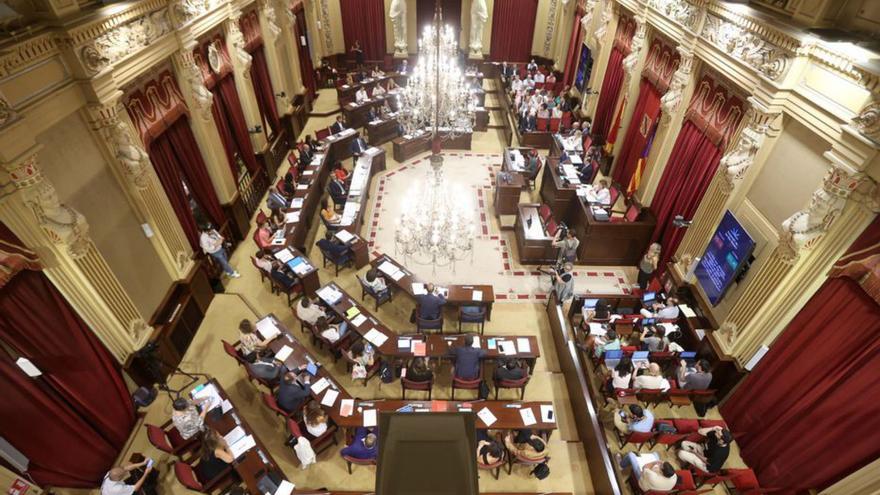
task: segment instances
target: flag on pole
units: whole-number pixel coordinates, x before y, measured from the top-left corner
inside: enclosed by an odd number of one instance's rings
[[[627,196],[631,196],[638,188],[640,184],[642,175],[645,167],[647,157],[649,154],[651,149],[657,126],[655,124],[651,129],[649,138],[645,145],[642,153],[637,163],[636,169],[627,187]]]

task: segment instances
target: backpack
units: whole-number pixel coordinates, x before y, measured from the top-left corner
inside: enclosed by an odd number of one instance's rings
[[[490,393],[489,387],[488,386],[485,381],[486,380],[481,380],[479,385],[478,396],[479,399],[484,400],[488,398]]]
[[[380,378],[383,383],[389,383],[393,382],[395,377],[393,369],[386,361],[382,361],[379,368],[379,374]]]
[[[532,470],[530,474],[535,476],[538,480],[542,480],[546,478],[550,475],[550,470],[548,465],[546,461],[539,464]]]

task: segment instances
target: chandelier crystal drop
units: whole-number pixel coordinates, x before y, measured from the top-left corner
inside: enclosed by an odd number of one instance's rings
[[[473,197],[465,188],[448,185],[443,174],[441,148],[442,140],[454,138],[464,133],[472,132],[476,107],[476,99],[458,63],[458,44],[456,35],[450,27],[442,25],[442,11],[438,1],[435,5],[434,23],[426,27],[419,45],[419,58],[408,78],[407,85],[398,96],[398,119],[406,135],[430,133],[432,145],[431,167],[424,181],[412,189],[403,202],[403,212],[397,222],[395,237],[395,252],[404,255],[406,260],[433,267],[450,266],[455,270],[455,263],[470,255],[472,262],[475,231]]]

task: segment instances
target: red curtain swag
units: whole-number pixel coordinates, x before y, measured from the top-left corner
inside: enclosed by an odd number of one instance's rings
[[[490,56],[493,61],[526,62],[530,57],[538,0],[495,0],[493,11]]]
[[[165,191],[191,245],[195,250],[199,250],[198,233],[198,226],[194,217],[181,181],[185,178],[193,196],[210,221],[220,228],[225,222],[225,216],[219,202],[196,142],[186,118],[180,118],[151,144],[148,153]]]
[[[829,278],[786,328],[762,360],[721,408],[725,420],[730,426],[745,462],[756,471],[762,486],[786,488],[785,493],[806,493],[808,488],[823,489],[880,456],[880,444],[868,430],[880,413],[880,403],[876,399],[876,384],[880,371],[880,307],[852,278]]]
[[[97,486],[114,461],[130,435],[135,419],[133,405],[116,362],[41,271],[23,271],[0,292],[0,339],[14,352],[31,360],[44,374],[39,378],[28,378],[4,352],[0,355],[0,434],[30,459],[30,473],[38,484],[65,487],[88,488]]]
[[[252,64],[250,70],[250,74],[256,97],[260,114],[263,120],[269,127],[271,131],[269,135],[274,137],[281,127],[281,125],[276,105],[275,95],[267,65],[264,48],[262,44],[251,52],[252,58]]]
[[[146,82],[142,88],[135,91],[131,94],[125,104],[127,111],[140,135],[145,147],[149,147],[152,140],[163,132],[181,116],[187,114],[187,109],[185,101],[174,76],[170,71],[165,70],[155,79]]]
[[[304,85],[311,97],[315,96],[317,87],[315,82],[314,69],[312,63],[304,9],[301,8],[295,11],[295,33],[300,69]]]
[[[829,275],[833,277],[849,277],[858,283],[867,294],[880,304],[880,217],[877,218],[850,247],[844,255],[834,265]]]
[[[575,16],[573,29],[565,64],[563,80],[566,85],[574,85],[573,81],[577,70],[577,64],[580,57],[581,50],[584,49],[582,37],[582,27],[581,22],[582,14],[578,11]]]
[[[642,78],[639,96],[621,148],[616,160],[612,175],[613,180],[624,188],[628,187],[649,139],[652,130],[660,114],[660,94],[651,82]]]
[[[591,130],[592,134],[601,138],[607,138],[609,134],[614,116],[614,111],[617,105],[620,92],[624,76],[624,72],[622,64],[625,55],[621,48],[615,45],[612,49],[601,89],[599,95],[599,101],[596,109],[594,121]]]
[[[344,38],[348,51],[354,44],[358,40],[366,60],[383,60],[386,53],[384,0],[340,0],[340,5]]]
[[[42,269],[39,258],[36,253],[27,248],[14,234],[6,225],[0,222],[0,289],[2,289],[15,275],[24,270],[38,270]]]

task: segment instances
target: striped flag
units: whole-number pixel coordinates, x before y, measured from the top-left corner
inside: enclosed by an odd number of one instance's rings
[[[637,167],[627,187],[627,196],[632,195],[639,187],[646,162],[647,157],[651,149],[657,126],[655,124],[651,129],[650,134],[639,159],[637,163]]]

